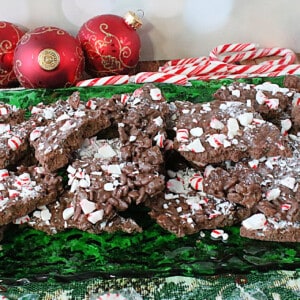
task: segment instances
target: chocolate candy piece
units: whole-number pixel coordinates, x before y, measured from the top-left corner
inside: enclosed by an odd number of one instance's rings
[[[244,158],[248,158],[259,159],[265,156],[269,157],[278,155],[287,156],[291,155],[290,149],[280,131],[275,125],[262,119],[260,115],[254,111],[254,109],[241,102],[215,101],[210,103],[200,104],[194,104],[183,102],[176,102],[178,109],[175,131],[176,135],[174,142],[174,149],[180,152],[180,154],[193,164],[199,166],[204,166],[208,164],[220,163],[227,160],[237,162]]]
[[[15,172],[10,172],[5,169],[0,170],[0,177],[1,179],[0,184],[1,188],[0,195],[1,199],[0,204],[0,225],[4,225],[14,221],[17,219],[22,217],[29,213],[39,206],[53,202],[62,190],[61,177],[50,173],[45,173],[43,168],[37,167],[28,167],[30,168],[21,167]]]

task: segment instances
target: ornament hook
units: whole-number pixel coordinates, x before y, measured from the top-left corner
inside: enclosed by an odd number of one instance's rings
[[[141,19],[145,18],[144,17],[144,11],[142,9],[138,9],[136,12],[136,15]]]

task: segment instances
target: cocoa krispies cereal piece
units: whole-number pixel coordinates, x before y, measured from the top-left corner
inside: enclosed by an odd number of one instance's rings
[[[29,137],[32,131],[34,131],[36,124],[32,120],[28,120],[23,122],[19,124],[12,125],[8,124],[0,124],[0,169],[8,167],[12,167],[18,164],[23,160],[31,157],[31,151],[29,143]]]
[[[52,119],[43,126],[37,126],[30,136],[30,143],[34,149],[36,158],[41,165],[47,170],[51,172],[55,171],[65,166],[69,161],[72,155],[72,153],[80,147],[85,138],[90,137],[95,135],[103,129],[107,128],[111,125],[110,116],[107,112],[107,109],[96,109],[98,105],[92,105],[88,101],[87,103],[80,101],[79,93],[75,92],[69,97],[67,105],[61,105],[61,103],[57,103],[57,106],[53,105],[57,118]],[[110,102],[103,99],[99,100],[105,107],[105,103]]]
[[[204,229],[213,229],[232,225],[238,223],[242,220],[250,215],[251,211],[247,208],[236,204],[229,201],[224,198],[218,198],[204,193],[202,184],[203,176],[197,169],[187,168],[186,169],[174,171],[169,169],[168,173],[170,177],[166,183],[166,189],[165,193],[149,201],[146,201],[145,205],[150,208],[150,216],[163,228],[179,237],[196,233]]]
[[[245,103],[248,105],[253,107],[255,111],[259,112],[264,119],[272,122],[279,125],[281,119],[287,118],[290,113],[291,102],[292,102],[295,91],[287,88],[283,88],[275,84],[269,82],[265,82],[258,85],[250,84],[243,82],[234,82],[226,86],[223,86],[216,91],[213,95],[215,99],[225,101],[240,101]]]
[[[300,77],[296,75],[287,75],[284,77],[283,86],[287,88],[297,90],[295,91],[300,92]]]
[[[242,223],[240,230],[240,235],[247,238],[252,239],[265,241],[284,242],[300,242],[300,222],[291,222],[283,220],[279,220],[275,218],[267,218],[263,213],[257,213],[246,219]]]
[[[27,221],[28,225],[36,229],[51,235],[72,228],[76,228],[80,230],[96,234],[99,234],[103,232],[107,232],[112,233],[117,231],[121,231],[129,233],[134,233],[142,231],[141,227],[131,218],[125,218],[119,215],[115,212],[112,212],[110,218],[104,218],[104,212],[101,204],[97,207],[97,203],[84,199],[80,200],[79,202],[73,201],[73,195],[66,191],[60,198],[59,200],[47,205],[40,207],[30,214]]]
[[[46,173],[44,169],[40,167],[31,167],[27,168],[20,166],[16,172],[10,172],[5,169],[0,169],[0,226],[10,223],[17,220],[40,206],[53,202],[62,190],[61,177],[54,174]]]
[[[0,124],[8,124],[13,125],[18,124],[24,121],[25,119],[25,110],[20,108],[17,108],[16,106],[4,103],[0,101]]]
[[[178,109],[177,113],[176,126],[174,129],[176,136],[174,140],[174,149],[180,153],[187,160],[198,166],[203,166],[223,162],[229,160],[237,162],[244,158],[258,159],[265,156],[270,157],[279,155],[286,156],[292,155],[285,138],[277,127],[273,124],[262,119],[260,115],[252,108],[241,102],[227,101],[216,101],[202,104],[194,104],[187,102],[174,102]]]

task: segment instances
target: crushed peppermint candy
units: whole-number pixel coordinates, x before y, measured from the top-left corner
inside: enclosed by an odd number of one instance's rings
[[[18,137],[16,136],[14,136],[8,139],[8,144],[9,148],[13,150],[14,151],[18,149],[21,145],[22,144],[22,140]]]
[[[13,223],[18,225],[28,223],[30,221],[30,217],[27,215],[20,217],[16,219],[15,219]]]
[[[74,215],[75,210],[73,206],[71,206],[69,207],[65,209],[64,208],[63,215],[63,219],[67,221],[68,220]]]
[[[80,205],[84,214],[89,214],[95,210],[96,210],[96,204],[93,202],[86,199],[82,199],[80,202]]]
[[[191,129],[190,130],[190,134],[195,137],[199,137],[203,135],[203,129],[200,127],[195,127]]]
[[[152,99],[153,100],[155,101],[163,99],[162,98],[162,94],[160,89],[158,88],[151,88],[150,91],[150,95]]]
[[[191,186],[194,190],[201,191],[203,190],[203,176],[201,174],[197,174],[197,173],[193,175],[189,180],[189,182]]]
[[[279,105],[279,99],[275,98],[271,98],[273,99],[266,99],[265,102],[267,106],[271,109],[278,109]]]
[[[238,120],[241,125],[245,127],[251,124],[253,120],[253,113],[243,113],[238,116]]]
[[[239,130],[239,126],[238,122],[236,118],[229,118],[227,121],[228,132],[227,134],[229,139],[235,138],[233,137],[238,134]]]
[[[95,224],[103,219],[104,213],[105,212],[101,209],[102,210],[98,210],[93,212],[89,214],[88,215],[87,219],[89,219],[87,220],[93,224]]]
[[[269,202],[270,201],[277,199],[280,196],[281,190],[278,188],[273,188],[275,189],[268,190],[266,193],[266,198]]]
[[[292,121],[289,119],[283,119],[285,120],[281,120],[281,133],[284,135],[286,135],[289,130],[291,129],[292,125]]]
[[[295,186],[296,180],[294,177],[286,177],[280,180],[280,184],[289,188],[289,189],[293,190]]]
[[[165,137],[164,135],[159,133],[160,134],[158,134],[152,139],[155,141],[157,146],[161,148],[164,148],[165,144]]]
[[[216,149],[217,148],[221,147],[219,146],[223,146],[227,145],[228,142],[225,135],[223,134],[212,134],[206,139],[207,141],[210,145],[211,146]]]
[[[180,142],[187,142],[189,138],[189,133],[188,129],[177,129],[176,135],[176,139]]]
[[[200,139],[198,138],[196,138],[196,139],[192,141],[192,142],[187,145],[186,144],[186,149],[183,149],[183,150],[195,152],[196,153],[200,153],[205,151],[205,149],[202,144]]]
[[[219,129],[219,130],[223,129],[225,125],[219,120],[215,117],[211,119],[210,123],[210,127],[214,129]]]
[[[215,239],[221,238],[224,233],[224,230],[220,229],[215,229],[211,231],[211,237]]]
[[[11,127],[10,128],[10,124],[7,124],[3,123],[1,124],[0,125],[0,134],[2,134],[10,131]]]
[[[254,230],[263,229],[265,226],[267,222],[267,220],[264,214],[260,213],[257,213],[242,221],[242,225],[247,229],[250,230]]]
[[[249,160],[248,165],[253,169],[257,169],[257,168],[259,164],[259,160],[255,159],[250,161]]]

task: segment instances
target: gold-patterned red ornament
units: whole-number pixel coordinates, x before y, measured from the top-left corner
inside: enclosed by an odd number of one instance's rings
[[[15,74],[13,70],[13,62],[14,52],[17,44],[21,38],[25,34],[25,30],[12,23],[4,21],[0,21],[0,87],[8,87],[13,85],[18,82]]]
[[[56,27],[50,26],[43,26],[28,32],[21,38],[15,50],[14,61],[14,71],[21,85],[27,88],[56,88],[73,86],[77,81],[81,80],[84,69],[84,55],[82,49],[78,40],[66,31]]]
[[[124,18],[116,15],[108,14],[97,16],[89,20],[81,26],[77,36],[80,42],[86,58],[86,70],[90,75],[98,77],[119,74],[124,74],[128,72],[137,65],[139,60],[141,44],[139,35],[136,30],[142,25],[140,18],[132,12],[128,12]]]

